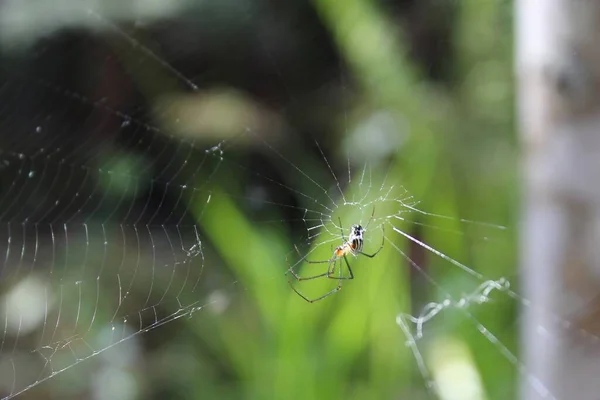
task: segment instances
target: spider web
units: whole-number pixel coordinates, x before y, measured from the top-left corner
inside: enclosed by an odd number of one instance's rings
[[[267,184],[273,184],[295,192],[307,206],[295,206],[301,213],[306,233],[286,256],[288,272],[293,269],[299,276],[321,275],[326,271],[334,249],[348,239],[347,227],[355,223],[367,227],[365,250],[369,254],[377,250],[383,237],[387,252],[396,253],[391,258],[409,267],[425,282],[427,287],[440,301],[428,301],[422,306],[415,307],[416,313],[399,313],[394,320],[406,339],[404,345],[410,349],[428,392],[437,396],[464,395],[464,389],[483,396],[483,385],[475,375],[473,387],[465,388],[462,383],[457,387],[445,381],[441,371],[431,372],[427,364],[436,364],[436,360],[426,361],[423,349],[433,345],[424,343],[426,329],[435,337],[453,336],[438,320],[450,320],[462,327],[472,327],[471,335],[479,335],[495,349],[500,361],[505,363],[511,374],[516,372],[543,398],[555,399],[550,389],[526,368],[515,351],[477,315],[477,306],[485,305],[493,311],[495,302],[501,310],[511,300],[524,307],[537,308],[512,289],[508,278],[501,276],[492,279],[447,254],[410,233],[415,228],[426,228],[446,236],[465,236],[467,231],[459,227],[466,225],[489,234],[476,234],[483,246],[501,243],[490,239],[489,232],[502,233],[507,229],[503,226],[463,219],[458,220],[419,209],[419,203],[403,186],[390,182],[391,167],[375,173],[366,163],[356,170],[352,166],[351,157],[347,157],[347,169],[336,172],[318,143],[315,143],[322,167],[331,177],[325,181],[316,181],[300,167],[268,143],[263,143],[274,159],[291,169],[288,181],[303,182],[314,190],[308,192],[300,191],[270,177],[251,172]],[[356,310],[365,293],[383,295],[382,279],[388,275],[401,279],[392,271],[384,271],[391,260],[381,261],[382,256],[366,262],[349,256],[351,265],[360,264],[353,272],[358,277],[353,281],[348,280],[348,270],[343,268],[343,289],[338,296],[351,296],[339,310],[343,315],[346,308],[354,310],[351,318],[360,318]],[[316,299],[336,288],[339,279],[323,279],[300,281],[290,278],[288,282],[309,299]],[[446,271],[441,273],[416,262],[415,247],[441,262],[438,268]],[[551,313],[558,328],[572,331],[571,323]],[[399,304],[388,298],[390,315]],[[268,203],[273,207],[290,208],[289,204]],[[448,277],[448,267],[457,277]],[[368,269],[368,277],[361,271],[360,267]],[[589,340],[591,335],[579,331]],[[459,351],[467,351],[455,343]],[[320,262],[311,265],[307,260]],[[457,285],[454,279],[459,279],[462,283]],[[366,284],[358,280],[369,280]]]
[[[554,398],[550,390],[523,366],[514,348],[492,330],[480,310],[490,313],[510,300],[520,306],[533,307],[511,287],[508,277],[480,271],[434,243],[436,238],[473,236],[483,248],[494,248],[506,230],[503,226],[456,219],[423,210],[418,200],[396,180],[398,167],[388,162],[368,163],[349,152],[334,156],[318,140],[299,155],[302,144],[282,135],[274,135],[266,128],[286,129],[278,120],[270,126],[251,126],[232,138],[193,137],[177,126],[179,115],[161,102],[152,114],[129,99],[93,97],[83,88],[55,80],[61,64],[42,65],[57,58],[43,42],[22,59],[10,52],[2,69],[0,94],[5,101],[0,111],[3,134],[0,166],[3,258],[0,274],[0,395],[8,399],[26,393],[67,370],[80,369],[86,378],[85,361],[96,360],[119,344],[121,357],[136,359],[140,338],[159,328],[166,329],[184,316],[213,327],[214,321],[242,314],[231,310],[231,303],[247,296],[257,299],[258,309],[275,321],[282,315],[299,316],[285,329],[315,335],[330,303],[335,305],[338,319],[331,323],[331,337],[339,337],[348,326],[339,320],[352,318],[353,328],[364,333],[370,325],[383,343],[373,352],[387,355],[409,350],[428,391],[439,395],[448,392],[435,361],[428,360],[424,348],[436,346],[435,338],[425,344],[426,337],[444,337],[444,320],[474,334],[491,345],[509,372],[526,379],[544,398]],[[306,260],[329,260],[335,247],[342,245],[352,223],[367,227],[364,252],[372,253],[384,242],[384,249],[373,259],[349,257],[356,279],[344,281],[341,292],[310,307],[290,290],[283,274],[291,267],[300,274],[322,273],[327,264],[306,264]],[[84,10],[81,18],[112,37],[111,49],[122,57],[93,59],[91,65],[114,71],[125,58],[132,57],[131,73],[171,78],[173,82],[163,91],[197,92],[200,78],[193,80],[98,11]],[[411,308],[399,298],[397,281],[410,272],[419,277],[428,294]],[[302,231],[288,243],[265,247],[229,216],[241,210],[265,238]],[[291,283],[309,297],[319,296],[337,285],[336,279]],[[251,149],[271,166],[256,166],[247,156]],[[389,380],[400,376],[402,355],[389,371]],[[378,308],[377,320],[372,320],[365,303]],[[274,305],[271,298],[284,299],[288,292],[290,301]],[[24,106],[35,118],[20,118]],[[118,365],[116,375],[127,376],[124,365]],[[433,241],[420,238],[424,231],[432,233]],[[556,323],[569,330],[570,324],[557,318]],[[352,344],[335,342],[338,347],[347,350]],[[287,79],[272,65],[284,86]],[[242,178],[253,183],[241,188]]]
[[[60,133],[78,128],[48,129],[42,124],[29,129],[17,127],[9,150],[2,150],[3,263],[0,272],[3,284],[0,378],[0,392],[9,398],[125,340],[200,309],[211,302],[199,294],[205,267],[200,231],[194,221],[204,211],[210,195],[197,181],[208,183],[220,163],[219,146],[213,146],[205,150],[190,142],[178,141],[174,150],[168,151],[170,139],[146,125],[126,119],[115,130],[131,129],[126,144],[134,151],[147,152],[163,147],[152,158],[107,156],[97,149],[93,139],[76,143]],[[66,89],[59,89],[42,80],[41,86],[49,89],[50,98],[56,95],[71,98],[70,112],[93,113],[108,111],[110,116],[120,115]],[[10,92],[16,85],[30,106],[36,107],[30,82],[13,76],[3,87],[3,92]],[[189,203],[195,205],[197,215],[190,215]]]

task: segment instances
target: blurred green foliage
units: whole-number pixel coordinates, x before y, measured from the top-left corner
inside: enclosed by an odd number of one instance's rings
[[[294,116],[307,126],[325,120],[324,130],[334,130],[324,138],[314,135],[328,152],[333,169],[345,168],[349,150],[361,153],[364,149],[353,144],[352,129],[379,112],[390,117],[396,130],[390,142],[402,144],[380,158],[363,157],[373,168],[373,181],[402,185],[419,201],[419,208],[448,218],[418,213],[413,222],[397,220],[393,225],[474,269],[489,279],[512,278],[516,269],[515,241],[518,158],[513,120],[512,45],[512,4],[493,0],[435,0],[419,2],[417,8],[435,23],[449,13],[452,24],[448,38],[453,56],[438,62],[449,75],[443,83],[428,78],[425,67],[416,61],[408,40],[409,20],[402,26],[392,16],[392,2],[365,0],[314,0],[311,5],[329,34],[356,91],[341,96],[344,105],[334,104],[314,115],[269,114],[228,92],[214,109],[228,107],[230,124],[206,124],[208,130],[230,130],[251,124],[253,115],[261,115],[256,126],[279,130],[284,156],[316,182],[333,184],[328,166],[295,142],[287,128]],[[345,283],[342,291],[322,301],[309,305],[290,289],[283,272],[300,239],[282,224],[255,224],[255,217],[239,200],[250,175],[231,174],[212,179],[211,201],[187,198],[203,235],[205,264],[214,266],[226,277],[214,281],[215,292],[227,292],[224,309],[206,307],[174,322],[167,336],[167,325],[146,334],[158,342],[143,371],[136,375],[142,397],[212,399],[418,399],[431,397],[407,340],[395,320],[399,313],[419,315],[427,303],[475,291],[481,282],[464,270],[406,240],[385,226],[386,248],[373,259],[358,257],[351,261],[357,279]],[[459,310],[446,310],[425,326],[425,336],[416,344],[434,376],[448,361],[446,350],[474,368],[483,383],[483,392],[465,399],[514,399],[520,369],[505,358],[502,349],[480,333],[476,324]],[[141,63],[139,54],[131,51],[137,42],[116,40],[109,42],[146,102],[153,105],[162,94],[176,91],[182,82],[160,63],[160,52]],[[516,306],[500,293],[491,304],[471,305],[467,310],[511,352],[517,353]],[[294,180],[294,166],[286,163],[280,172],[285,187],[309,194],[312,200],[324,195],[313,185]],[[239,5],[230,0],[225,7],[211,2],[223,24],[235,24],[247,13],[232,9]],[[269,76],[280,89],[304,84],[293,80],[285,66]],[[111,168],[129,173],[144,162],[119,155]],[[476,224],[460,223],[461,218],[509,226],[509,234],[487,231]],[[130,181],[110,178],[104,188],[128,193]],[[354,222],[358,213],[350,207],[339,211],[344,221]],[[216,47],[216,54],[228,52],[227,43],[200,43],[196,46]],[[151,285],[170,285],[170,271],[164,272]],[[275,206],[266,219],[280,221],[286,218]],[[202,20],[211,34],[220,32],[218,22]],[[239,71],[252,68],[252,60],[244,59],[235,65]],[[367,242],[367,252],[378,243],[379,233],[372,229],[375,240]],[[317,257],[331,257],[330,246],[323,246]],[[361,192],[355,179],[345,192]],[[377,215],[390,215],[398,210],[376,209]],[[158,109],[157,121],[173,110]],[[314,281],[315,293],[324,287],[324,282]],[[414,257],[417,267],[406,261],[404,254]],[[208,176],[198,176],[200,188]],[[114,295],[105,301],[114,307]],[[310,102],[312,97],[291,99]],[[311,63],[303,59],[300,69]],[[184,36],[182,42],[195,40]]]
[[[307,304],[289,289],[281,275],[282,263],[295,240],[268,229],[254,227],[235,204],[221,199],[201,221],[212,244],[246,290],[237,308],[215,318],[193,318],[188,322],[197,339],[211,344],[213,354],[236,379],[234,384],[202,373],[193,378],[191,398],[425,398],[428,394],[405,338],[394,320],[399,312],[419,314],[423,303],[444,298],[437,287],[427,282],[411,289],[411,267],[390,244],[376,259],[353,259],[357,278],[336,295],[316,304]],[[368,0],[337,1],[325,0],[313,3],[362,90],[361,102],[373,109],[385,109],[408,124],[410,135],[402,150],[394,155],[388,180],[403,183],[420,202],[419,207],[454,219],[443,227],[469,231],[472,227],[455,222],[463,217],[515,226],[516,159],[512,105],[510,8],[506,3],[476,0],[457,2],[452,42],[457,54],[451,66],[454,83],[446,86],[427,83],[408,55],[399,28],[387,17],[383,6]],[[434,345],[437,338],[454,338],[465,343],[485,386],[480,398],[501,399],[514,398],[518,371],[460,312],[439,316],[419,346],[429,363],[437,362],[436,354],[428,354],[428,343]],[[440,220],[424,216],[420,221],[435,228],[423,227],[418,236],[492,279],[515,274],[514,234],[507,240],[484,245],[478,240],[484,233],[453,237],[439,232]],[[500,296],[494,305],[471,306],[470,311],[512,351],[516,351],[515,305]],[[439,258],[426,255],[428,273],[448,292],[474,291],[478,282],[469,275]],[[395,246],[408,252],[406,241],[388,233]],[[329,172],[324,168],[311,172],[317,181],[326,180]]]

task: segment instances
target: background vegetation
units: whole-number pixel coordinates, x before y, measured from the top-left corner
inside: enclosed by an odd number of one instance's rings
[[[150,2],[102,3],[102,18],[81,17],[80,6],[68,2],[44,11],[41,5],[19,5],[22,19],[2,22],[5,67],[2,77],[8,88],[22,86],[15,69],[39,80],[37,91],[21,96],[10,90],[4,91],[3,147],[16,146],[14,133],[49,117],[59,121],[45,132],[55,140],[67,138],[77,144],[86,143],[116,168],[132,171],[143,146],[132,149],[126,145],[128,136],[146,132],[140,120],[174,136],[173,143],[140,156],[170,161],[180,157],[178,140],[194,140],[201,149],[225,139],[223,167],[210,179],[213,200],[187,198],[187,206],[202,232],[205,266],[211,266],[203,282],[215,305],[136,337],[48,382],[25,393],[25,397],[122,398],[299,398],[427,398],[431,396],[395,317],[400,311],[418,315],[426,303],[444,298],[444,294],[404,259],[394,246],[404,251],[446,291],[458,295],[475,291],[480,281],[396,235],[375,259],[354,259],[356,279],[337,295],[315,304],[306,304],[290,290],[283,276],[286,258],[307,233],[300,213],[263,202],[254,208],[247,195],[272,178],[313,198],[324,196],[259,140],[264,139],[317,182],[333,186],[331,174],[314,143],[315,138],[336,171],[345,171],[349,154],[354,168],[368,162],[378,180],[388,171],[388,182],[399,182],[420,202],[418,208],[450,217],[447,221],[418,214],[419,225],[397,222],[397,226],[493,279],[505,276],[516,284],[517,146],[513,123],[512,4],[493,0],[442,0],[272,2],[227,0],[150,7]],[[435,377],[451,366],[457,383],[452,391],[445,385],[439,396],[450,399],[514,399],[519,370],[461,312],[449,310],[428,324],[419,347]],[[517,352],[516,306],[502,293],[492,303],[468,309],[512,351]],[[273,183],[264,190],[277,203],[309,207],[302,196]],[[473,224],[458,224],[460,218],[507,225],[507,232],[485,231]],[[73,111],[69,89],[82,94],[93,102]],[[138,202],[154,209],[168,208],[151,191]],[[193,97],[181,94],[187,91],[179,74],[200,87]],[[107,185],[103,190],[130,191],[127,180],[121,186]],[[47,145],[35,141],[29,143],[31,153]],[[460,229],[464,235],[452,235],[438,228]],[[460,373],[458,364],[471,367],[474,374]],[[85,163],[85,155],[76,152],[75,163]],[[104,105],[133,118],[106,112]],[[110,310],[115,293],[105,293]],[[192,159],[197,164],[205,154],[199,151]],[[237,135],[249,129],[253,134],[240,139]],[[208,178],[197,176],[198,187]],[[35,107],[24,107],[36,98]]]

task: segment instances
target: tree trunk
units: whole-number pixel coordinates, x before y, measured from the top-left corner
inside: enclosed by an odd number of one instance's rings
[[[524,146],[524,191],[522,242],[522,295],[532,303],[523,300],[521,353],[525,366],[521,390],[522,400],[546,398],[596,400],[600,399],[600,351],[594,347],[600,330],[600,301],[595,300],[600,292],[600,90],[600,0],[518,0],[516,8],[516,27],[519,119]]]

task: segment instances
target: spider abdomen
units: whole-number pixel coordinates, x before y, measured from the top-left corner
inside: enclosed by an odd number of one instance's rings
[[[348,244],[350,248],[351,252],[354,256],[356,256],[362,251],[363,241],[360,239],[359,238],[355,238]]]

